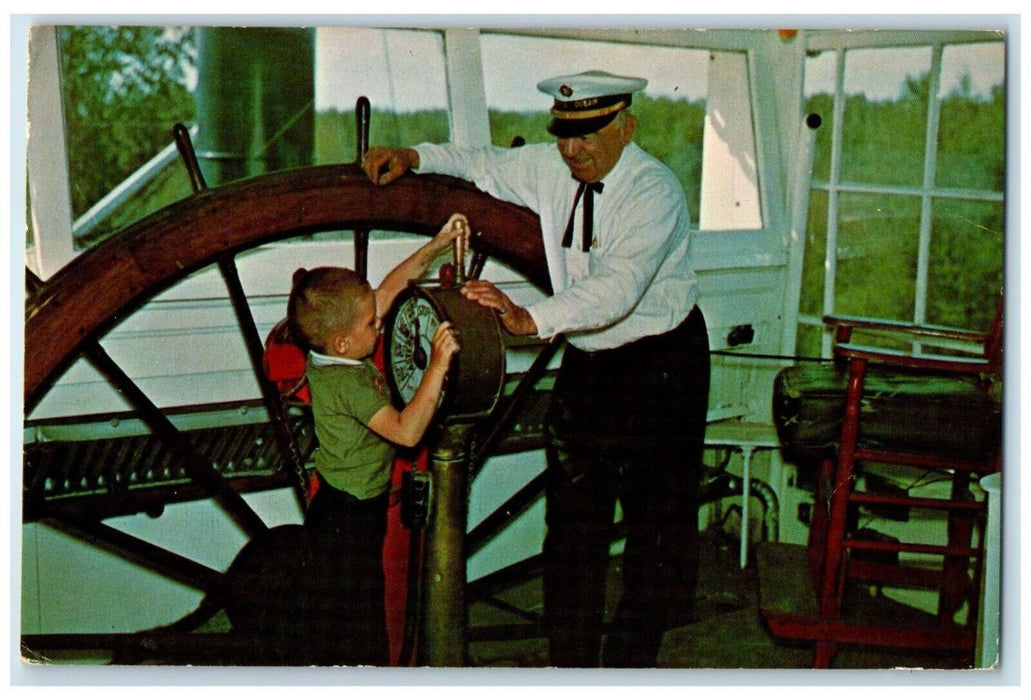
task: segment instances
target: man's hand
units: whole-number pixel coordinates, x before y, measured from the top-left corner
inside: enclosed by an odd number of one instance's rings
[[[418,152],[411,148],[399,148],[377,147],[369,149],[362,163],[362,168],[373,183],[380,185],[388,184],[410,170],[418,168],[419,164]]]
[[[511,299],[490,282],[483,280],[468,280],[462,288],[462,294],[467,298],[488,307],[496,310],[502,323],[508,332],[514,335],[536,335],[538,330],[532,317],[524,308],[514,304]]]

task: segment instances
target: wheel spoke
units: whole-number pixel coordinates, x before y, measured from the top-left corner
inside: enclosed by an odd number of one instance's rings
[[[482,431],[483,438],[479,439],[470,460],[470,472],[473,477],[481,470],[499,438],[503,435],[503,431],[508,428],[512,418],[521,407],[527,396],[547,370],[548,364],[564,341],[564,336],[559,335],[553,337],[540,351],[530,367],[524,374],[512,394],[493,411]]]
[[[295,491],[303,510],[308,487],[308,478],[298,444],[278,389],[265,373],[263,356],[264,348],[242,285],[234,257],[225,257],[218,264],[227,288],[256,379],[259,385],[267,412],[274,429],[274,434],[282,457],[295,476]]]
[[[197,562],[100,522],[73,516],[55,511],[44,522],[60,531],[119,555],[124,559],[129,560],[195,589],[207,593],[219,585],[223,577],[222,573]]]
[[[202,484],[234,520],[252,537],[267,530],[266,525],[239,493],[233,490],[211,462],[204,458],[193,446],[188,437],[179,430],[120,367],[97,342],[91,341],[86,346],[84,354],[95,367],[112,382],[138,412],[142,421],[182,459],[187,473],[192,479]]]

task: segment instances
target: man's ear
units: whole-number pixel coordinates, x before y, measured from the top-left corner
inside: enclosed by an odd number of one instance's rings
[[[621,128],[621,132],[622,142],[624,146],[631,142],[637,126],[637,117],[632,113],[628,113],[626,116]]]

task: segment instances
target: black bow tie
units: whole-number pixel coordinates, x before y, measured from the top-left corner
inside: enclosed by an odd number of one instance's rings
[[[580,182],[576,192],[574,200],[562,241],[562,246],[566,248],[571,247],[572,241],[574,220],[576,208],[585,192],[583,208],[583,229],[582,248],[583,252],[589,252],[593,238],[593,196],[595,192],[600,194],[603,190],[604,185],[600,182],[588,183]]]

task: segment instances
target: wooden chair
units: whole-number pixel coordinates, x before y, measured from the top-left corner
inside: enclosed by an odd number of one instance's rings
[[[775,389],[775,420],[787,456],[819,462],[809,540],[804,552],[773,544],[760,549],[761,613],[774,636],[815,642],[815,667],[830,667],[838,644],[936,649],[974,659],[984,552],[985,499],[975,496],[970,482],[1001,469],[1001,413],[1002,303],[988,333],[974,333],[936,326],[921,326],[859,318],[825,317],[836,334],[833,363],[786,368],[778,374]],[[904,541],[859,527],[857,512],[940,512],[938,532],[918,532],[919,541]],[[866,475],[875,464],[889,475],[916,468],[951,483],[947,495],[911,495],[908,488],[871,489],[879,481]],[[932,614],[868,592],[873,586],[934,591],[938,609]],[[905,338],[917,352],[858,345],[853,341],[859,332]],[[808,596],[797,596],[797,577],[789,568],[804,568],[813,587]],[[943,350],[974,345],[979,349],[975,355],[943,354]],[[789,584],[788,593],[776,586]]]

